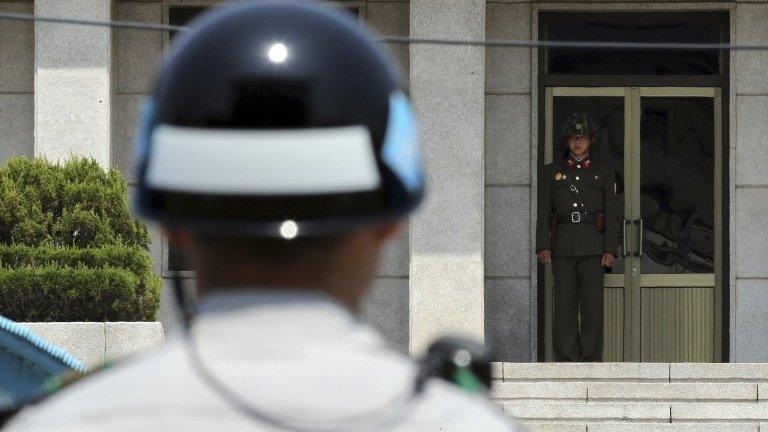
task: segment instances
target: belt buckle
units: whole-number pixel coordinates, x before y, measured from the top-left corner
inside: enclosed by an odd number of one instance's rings
[[[574,223],[580,223],[581,221],[581,213],[579,212],[572,212],[571,215],[571,222]]]

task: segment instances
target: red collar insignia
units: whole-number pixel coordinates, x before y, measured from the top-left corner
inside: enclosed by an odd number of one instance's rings
[[[578,167],[586,170],[590,168],[591,164],[591,160],[588,158],[578,162],[572,157],[567,158],[567,163],[569,170],[572,170]]]

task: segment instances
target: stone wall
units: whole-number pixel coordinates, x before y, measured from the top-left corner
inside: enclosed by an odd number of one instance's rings
[[[33,103],[34,83],[34,23],[27,21],[0,20],[0,53],[4,59],[0,64],[0,114],[0,165],[11,156],[21,156],[32,157],[34,149],[34,107]],[[32,14],[34,7],[32,2],[0,2],[0,13],[15,13]]]
[[[531,203],[536,201],[531,188],[533,180],[531,161],[538,144],[531,139],[531,93],[532,89],[531,50],[515,48],[486,48],[485,119],[485,333],[488,342],[496,347],[498,361],[530,361],[534,359],[536,342],[535,334],[536,312],[535,302],[536,288],[531,282],[532,247],[530,235],[534,217],[531,212]],[[486,33],[487,39],[531,39],[531,3],[489,3],[487,4]]]
[[[75,156],[93,157],[102,167],[110,167],[112,86],[112,32],[109,27],[65,25],[37,21],[35,25],[34,74],[34,155],[53,161],[63,161]],[[41,16],[102,21],[109,21],[112,16],[111,0],[35,0],[34,13]]]
[[[113,29],[113,83],[114,93],[112,109],[112,122],[113,138],[111,144],[111,166],[121,171],[129,183],[129,191],[132,195],[136,190],[136,182],[133,157],[138,112],[142,102],[149,94],[156,67],[162,55],[166,38],[165,33],[158,31],[145,31],[129,29]],[[114,1],[113,6],[113,19],[123,21],[134,21],[159,24],[164,23],[164,1],[145,1],[132,2]],[[164,277],[164,289],[158,318],[168,330],[179,322],[172,297],[172,287],[168,278]],[[150,247],[155,273],[164,274],[165,266],[166,246],[157,227],[151,227],[152,243]]]
[[[731,147],[732,151],[731,182],[736,184],[731,189],[731,341],[731,361],[744,362],[764,362],[768,361],[768,261],[768,231],[765,227],[768,213],[768,176],[764,175],[768,163],[768,146],[765,141],[768,134],[768,51],[739,51],[732,55],[732,96],[732,110]],[[732,22],[735,26],[735,42],[742,44],[765,44],[768,39],[768,2],[753,2],[736,4]]]
[[[43,338],[65,349],[88,367],[96,366],[106,361],[113,361],[151,349],[158,346],[163,342],[164,334],[161,323],[157,322],[53,322],[49,323],[22,323]]]
[[[363,317],[381,331],[388,340],[403,350],[407,350],[409,338],[409,228],[405,226],[400,236],[384,251],[378,277],[363,306]],[[359,3],[363,9],[362,19],[382,36],[408,36],[410,32],[410,6],[408,1],[367,1]],[[387,47],[401,68],[407,91],[409,89],[410,50],[408,44],[394,44]]]
[[[427,182],[427,196],[421,208],[411,219],[410,232],[410,352],[419,354],[438,335],[448,333],[483,338],[484,325],[483,232],[484,175],[483,168],[484,103],[483,99],[485,50],[481,47],[420,45],[411,46],[411,95],[415,110],[421,121],[424,159]],[[411,0],[411,36],[417,38],[485,39],[485,2],[476,0]]]

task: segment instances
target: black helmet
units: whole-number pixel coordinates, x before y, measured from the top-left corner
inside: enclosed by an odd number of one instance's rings
[[[137,143],[138,190],[135,206],[141,215],[166,224],[236,235],[285,236],[282,228],[304,236],[345,231],[363,224],[401,217],[415,208],[423,196],[424,180],[417,125],[397,71],[375,41],[347,12],[306,2],[278,1],[253,3],[246,2],[218,8],[203,15],[176,41],[165,58],[151,97],[144,106]]]
[[[563,140],[567,140],[570,136],[577,136],[584,135],[592,137],[596,131],[596,128],[588,114],[581,112],[577,112],[568,116],[564,123],[561,135]]]

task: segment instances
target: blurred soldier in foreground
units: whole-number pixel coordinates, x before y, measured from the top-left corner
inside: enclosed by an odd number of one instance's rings
[[[96,375],[24,413],[13,424],[12,430],[140,431],[157,430],[280,430],[501,431],[514,430],[501,413],[484,398],[465,393],[445,381],[420,378],[419,366],[390,347],[355,315],[372,281],[382,246],[399,232],[404,218],[420,203],[424,186],[416,122],[396,73],[374,40],[345,14],[305,2],[242,2],[206,14],[173,46],[165,61],[150,101],[145,105],[138,145],[139,188],[136,205],[140,214],[161,224],[170,240],[182,247],[196,270],[198,303],[194,309],[178,283],[177,292],[187,311],[185,337],[170,340],[161,350]],[[469,363],[468,352],[461,352],[456,362]]]
[[[554,283],[553,340],[555,361],[602,362],[603,337],[604,269],[613,266],[617,253],[616,211],[617,205],[614,173],[610,167],[590,155],[590,146],[594,140],[595,128],[590,118],[585,113],[574,113],[566,120],[562,135],[566,149],[564,155],[545,167],[539,183],[540,191],[537,222],[537,255],[540,263],[552,262]]]

